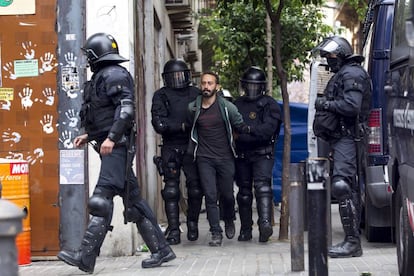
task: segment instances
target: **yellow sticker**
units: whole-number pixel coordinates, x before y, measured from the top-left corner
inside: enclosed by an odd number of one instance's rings
[[[14,96],[14,89],[12,88],[0,88],[0,100],[7,100],[12,101]]]

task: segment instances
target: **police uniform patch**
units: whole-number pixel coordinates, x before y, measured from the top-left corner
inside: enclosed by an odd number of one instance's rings
[[[249,114],[249,118],[253,120],[255,120],[257,116],[257,113],[255,112],[250,112]]]

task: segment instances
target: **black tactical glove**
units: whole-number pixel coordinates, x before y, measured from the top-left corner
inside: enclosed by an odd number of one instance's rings
[[[330,103],[332,103],[325,98],[327,97],[317,97],[315,101],[315,109],[318,111],[329,111],[330,109]]]

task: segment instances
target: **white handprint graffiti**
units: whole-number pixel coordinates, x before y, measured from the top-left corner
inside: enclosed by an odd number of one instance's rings
[[[55,94],[56,92],[50,88],[45,88],[42,92],[43,96],[46,98],[45,105],[52,106],[54,104],[55,98]],[[42,103],[44,102],[44,100],[36,98],[35,101],[35,102],[39,102],[38,101]]]
[[[32,47],[36,47],[36,44],[35,44],[32,46],[32,42],[30,41],[26,41],[28,42],[22,42],[22,48],[24,49],[24,53],[22,52],[19,54],[25,57],[25,59],[29,60],[34,59],[35,55],[35,51]]]
[[[70,128],[76,128],[78,124],[79,120],[78,115],[77,117],[77,113],[74,109],[70,109],[66,111],[65,114],[69,121],[69,123],[65,122],[63,122],[64,125],[68,124]]]
[[[9,151],[8,153],[9,154],[4,157],[7,159],[12,159],[23,160],[24,158],[23,153],[19,152],[13,152]]]
[[[18,94],[21,99],[21,104],[23,109],[27,110],[29,108],[33,105],[33,100],[32,102],[31,98],[33,91],[30,87],[25,87],[22,92],[18,92],[20,93]]]
[[[74,146],[72,140],[72,133],[69,131],[66,130],[61,133],[62,138],[59,138],[59,141],[63,144],[64,148],[68,149],[72,149]]]
[[[52,124],[53,122],[53,116],[49,114],[43,116],[43,120],[40,120],[40,124],[42,125],[43,129],[43,130],[46,134],[50,134],[53,133],[54,129]]]
[[[11,147],[15,144],[19,143],[21,139],[21,134],[15,131],[11,131],[11,130],[9,127],[7,130],[3,132],[2,136],[3,142],[12,142],[10,143],[10,147]]]
[[[0,100],[0,109],[5,110],[10,110],[11,106],[11,101],[9,100]]]
[[[66,94],[68,98],[73,99],[77,98],[78,96],[78,94],[76,90],[71,89],[67,89],[67,88],[63,86],[62,89]]]
[[[12,62],[7,62],[3,67],[4,70],[9,73],[9,76],[5,76],[5,78],[9,78],[13,80],[17,79],[17,77],[14,73],[14,66]]]
[[[54,63],[54,56],[52,53],[48,52],[46,53],[45,53],[43,57],[40,57],[40,60],[42,64],[40,70],[39,68],[39,73],[43,74],[44,73],[50,71],[51,71],[58,65],[55,61]]]
[[[66,63],[64,66],[67,67],[76,67],[76,63],[77,57],[73,54],[75,53],[69,52],[64,55]]]
[[[28,158],[27,156],[26,160],[30,165],[34,165],[39,159],[40,163],[43,163],[43,159],[42,158],[44,155],[44,151],[40,148],[36,148],[33,152],[33,154],[29,153],[28,154]]]

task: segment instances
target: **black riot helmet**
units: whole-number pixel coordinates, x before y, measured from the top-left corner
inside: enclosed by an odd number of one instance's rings
[[[316,47],[311,51],[315,54],[319,54],[322,57],[326,58],[328,65],[332,72],[338,72],[340,68],[341,68],[345,61],[353,55],[353,51],[352,47],[348,41],[344,38],[340,36],[331,36],[326,38]]]
[[[119,55],[119,50],[118,45],[115,39],[111,35],[104,33],[96,33],[88,38],[84,46],[81,48],[84,52],[87,57],[89,65],[91,66],[91,69],[94,73],[99,66],[99,65],[105,63],[114,63],[116,64],[124,62],[129,60]]]
[[[164,69],[162,75],[163,80],[166,87],[176,89],[184,88],[189,86],[191,82],[191,73],[185,62],[183,60],[175,59],[170,60],[164,65]]]
[[[265,94],[266,90],[267,81],[266,80],[266,76],[263,70],[256,66],[252,66],[245,71],[240,79],[240,85],[245,94],[246,98],[250,100],[254,100]]]

